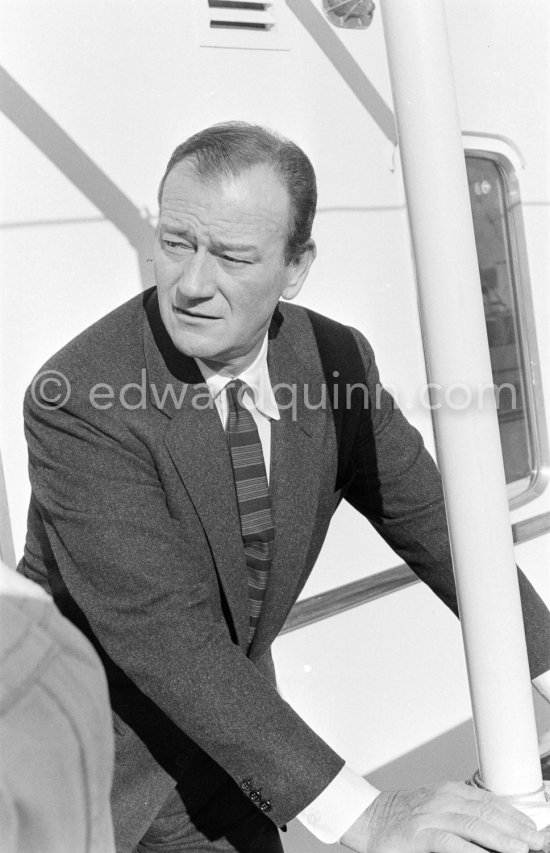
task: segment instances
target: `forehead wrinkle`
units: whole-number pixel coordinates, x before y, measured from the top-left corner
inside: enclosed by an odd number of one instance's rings
[[[253,212],[236,209],[239,218],[229,215],[233,211],[224,214],[215,210],[211,213],[205,206],[182,199],[171,200],[169,196],[162,205],[159,224],[161,228],[167,229],[177,235],[206,241],[217,250],[225,248],[257,250],[260,240],[267,238],[284,238],[286,230],[276,218],[262,212]]]
[[[185,160],[176,165],[166,178],[161,205],[161,215],[166,208],[177,216],[195,216],[200,224],[209,225],[208,219],[212,216],[212,224],[221,228],[260,227],[263,232],[271,228],[285,237],[288,232],[292,212],[287,190],[272,169],[262,166],[255,166],[234,176],[219,175],[211,178],[199,176],[191,163]],[[261,193],[251,196],[246,178],[262,171],[266,179]],[[281,191],[283,195],[284,212],[281,220]]]

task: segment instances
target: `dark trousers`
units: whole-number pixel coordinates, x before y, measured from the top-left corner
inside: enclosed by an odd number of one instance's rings
[[[284,853],[278,829],[238,788],[233,780],[224,773],[223,779],[214,791],[200,792],[200,796],[189,798],[177,787],[167,800],[151,826],[135,849],[133,853]],[[186,786],[188,790],[190,780],[186,779]]]

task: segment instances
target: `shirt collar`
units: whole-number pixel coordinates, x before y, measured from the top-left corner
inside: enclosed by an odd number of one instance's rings
[[[268,335],[266,334],[259,352],[250,365],[236,375],[228,368],[223,368],[219,371],[215,371],[198,358],[195,359],[211,394],[215,400],[221,392],[230,381],[237,378],[246,383],[252,391],[255,408],[262,414],[270,419],[279,420],[280,416],[270,380],[267,361],[268,341]]]

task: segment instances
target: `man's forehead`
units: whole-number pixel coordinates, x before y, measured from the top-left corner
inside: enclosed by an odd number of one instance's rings
[[[182,160],[173,167],[166,177],[162,197],[163,201],[167,190],[172,194],[193,184],[204,187],[209,193],[213,190],[222,191],[233,190],[237,188],[243,188],[250,191],[251,195],[261,200],[266,192],[272,195],[276,195],[283,199],[285,203],[289,202],[288,190],[277,174],[274,168],[269,163],[258,163],[234,172],[216,170],[210,173],[200,171],[198,165],[193,158],[189,157]]]
[[[199,174],[194,164],[184,159],[169,172],[164,185],[161,203],[161,223],[177,225],[181,217],[207,221],[219,220],[219,224],[241,223],[243,226],[264,221],[265,226],[288,228],[290,205],[287,191],[272,168],[266,164],[255,165],[234,175],[218,174],[204,176]]]

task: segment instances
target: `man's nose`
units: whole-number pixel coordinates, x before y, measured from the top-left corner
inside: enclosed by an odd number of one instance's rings
[[[215,266],[214,259],[205,248],[199,247],[187,261],[180,276],[178,283],[178,291],[185,297],[189,299],[204,299],[213,296],[216,290],[215,275]]]

